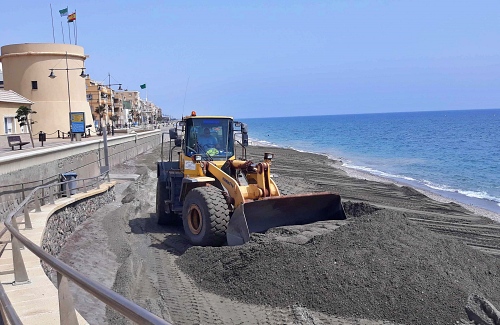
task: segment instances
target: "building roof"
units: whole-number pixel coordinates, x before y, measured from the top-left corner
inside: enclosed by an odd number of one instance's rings
[[[0,89],[0,102],[6,102],[24,104],[33,104],[35,103],[26,98],[11,90],[8,90]]]

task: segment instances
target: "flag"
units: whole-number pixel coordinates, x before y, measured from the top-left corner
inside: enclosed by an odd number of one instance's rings
[[[59,10],[60,15],[61,17],[66,16],[68,16],[68,7],[67,7],[64,9]]]
[[[76,20],[76,13],[76,12],[69,15],[68,16],[68,23],[73,22]]]
[[[141,90],[142,89],[145,89],[146,88],[146,84],[144,84],[140,85]]]

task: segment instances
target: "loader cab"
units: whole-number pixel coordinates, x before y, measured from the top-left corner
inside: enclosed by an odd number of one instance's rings
[[[200,154],[203,160],[225,161],[234,155],[234,136],[233,119],[226,117],[191,117],[185,120],[185,141],[184,154],[189,157],[195,154]]]

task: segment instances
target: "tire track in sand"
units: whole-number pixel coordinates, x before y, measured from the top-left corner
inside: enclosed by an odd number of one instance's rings
[[[175,261],[190,245],[185,238],[168,230],[163,233],[159,233],[157,228],[163,228],[155,225],[155,218],[146,221],[149,227],[154,227],[148,234],[151,239],[155,265],[150,268],[157,274],[157,289],[165,304],[171,317],[170,321],[175,324],[281,324],[314,325],[330,324],[334,325],[347,324],[371,325],[392,324],[386,321],[375,321],[359,319],[348,319],[331,316],[298,306],[291,306],[286,309],[275,308],[267,306],[247,304],[236,301],[204,291],[198,288],[193,280],[179,269]]]
[[[226,298],[220,297],[211,293],[203,292],[195,285],[194,281],[182,272],[175,263],[177,257],[166,250],[156,249],[153,254],[155,263],[154,268],[158,276],[158,289],[166,304],[174,324],[261,324],[294,323],[285,312],[259,306],[247,305],[232,301]],[[152,241],[162,245],[162,235],[154,234],[149,233]]]

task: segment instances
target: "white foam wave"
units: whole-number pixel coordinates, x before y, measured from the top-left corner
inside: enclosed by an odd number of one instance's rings
[[[264,140],[249,138],[249,143],[250,145],[267,147],[271,147],[289,149],[300,152],[306,153],[317,154],[321,154],[319,155],[323,154],[321,153],[310,151],[308,151],[290,146],[277,145],[277,144]],[[329,158],[335,160],[339,160],[334,158],[328,157]]]
[[[440,184],[436,184],[432,182],[425,180],[423,180],[423,184],[424,184],[430,188],[437,190],[448,192],[457,193],[464,195],[468,197],[487,200],[500,203],[500,198],[495,197],[488,194],[487,192],[483,191],[476,191],[457,189],[444,185]]]
[[[494,202],[498,202],[497,205],[500,206],[500,198],[489,195],[487,192],[481,191],[476,191],[457,189],[441,184],[437,184],[427,180],[418,180],[414,178],[410,177],[404,175],[392,174],[374,169],[369,167],[356,165],[349,162],[344,162],[343,166],[349,168],[358,170],[377,176],[388,179],[396,180],[402,180],[406,181],[410,183],[409,185],[419,187],[424,186],[434,190],[447,192],[452,193],[456,193],[472,198],[491,201]]]
[[[397,174],[392,174],[374,169],[369,167],[355,165],[348,162],[344,162],[344,164],[343,164],[345,167],[359,170],[382,177],[386,178],[395,179],[404,179],[404,180],[416,182],[417,180],[411,177],[406,176]]]
[[[257,139],[249,138],[249,144],[252,145],[256,146],[271,147],[281,147],[269,141],[261,140]]]

